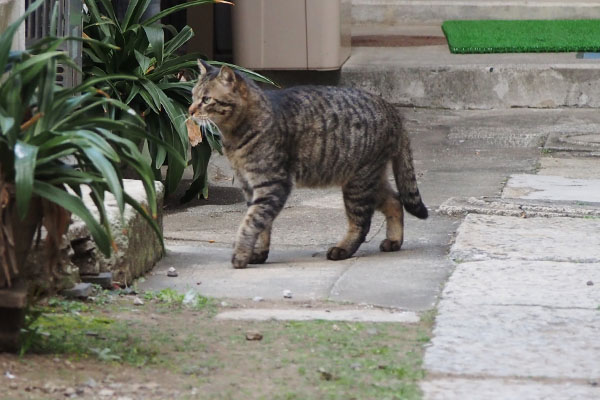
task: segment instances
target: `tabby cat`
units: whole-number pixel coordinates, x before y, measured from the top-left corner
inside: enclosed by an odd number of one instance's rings
[[[417,185],[408,136],[402,126],[402,119],[395,107],[377,96],[357,89],[330,87],[302,86],[279,90],[262,90],[254,82],[225,65],[219,69],[199,60],[200,73],[197,85],[193,88],[193,102],[188,111],[199,125],[212,121],[222,132],[225,152],[247,199],[248,211],[237,233],[232,260],[233,268],[244,268],[249,264],[264,263],[268,257],[272,223],[283,207],[295,181],[299,185],[313,187],[341,185],[349,227],[346,236],[326,253],[329,260],[341,260],[352,256],[365,239],[369,231],[373,213],[377,209],[386,216],[387,235],[380,245],[380,251],[399,251],[403,241],[403,206],[410,213],[421,219],[427,218],[428,211],[421,198]],[[390,160],[398,192],[392,189],[387,179],[387,166]]]

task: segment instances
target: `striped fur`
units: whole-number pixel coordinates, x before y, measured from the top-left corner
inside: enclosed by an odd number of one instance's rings
[[[225,151],[248,201],[248,211],[238,230],[232,260],[234,268],[244,268],[249,263],[263,263],[268,256],[272,223],[285,204],[293,183],[306,187],[341,186],[349,227],[346,236],[327,252],[327,259],[338,260],[350,257],[364,241],[369,229],[374,211],[379,210],[386,216],[387,236],[380,246],[381,251],[398,251],[403,243],[403,209],[424,220],[429,215],[418,191],[408,136],[403,129],[401,117],[393,106],[379,97],[357,89],[310,86],[268,91],[263,91],[251,81],[227,67],[218,69],[199,61],[200,74],[198,83],[193,90],[193,102],[189,113],[199,122],[210,120],[222,130]],[[397,191],[392,188],[387,179],[387,166],[391,163]]]

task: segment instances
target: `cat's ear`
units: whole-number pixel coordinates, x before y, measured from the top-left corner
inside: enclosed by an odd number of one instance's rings
[[[233,70],[229,67],[225,65],[223,65],[220,70],[218,77],[224,84],[229,85],[233,85],[236,81],[236,76]]]
[[[200,73],[200,75],[205,75],[209,70],[213,68],[212,66],[203,60],[202,59],[198,59],[198,66]]]

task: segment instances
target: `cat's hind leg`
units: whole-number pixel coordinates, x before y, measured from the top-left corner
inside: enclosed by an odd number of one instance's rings
[[[403,205],[399,200],[399,196],[391,187],[384,175],[377,193],[377,210],[382,212],[386,218],[386,238],[380,243],[380,250],[384,252],[399,251],[403,243],[404,217]]]
[[[327,253],[327,258],[331,260],[342,260],[350,257],[355,253],[359,246],[363,243],[370,228],[371,221],[375,208],[376,197],[375,193],[379,180],[376,176],[374,179],[367,179],[353,180],[342,187],[346,214],[349,226],[346,236],[335,246],[330,248]]]

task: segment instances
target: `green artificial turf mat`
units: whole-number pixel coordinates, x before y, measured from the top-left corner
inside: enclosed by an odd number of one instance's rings
[[[442,26],[452,53],[492,53],[525,52],[593,52],[600,51],[600,19],[592,20],[455,20],[445,21]]]

